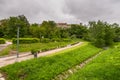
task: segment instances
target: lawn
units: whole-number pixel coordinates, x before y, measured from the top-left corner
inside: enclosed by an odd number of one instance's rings
[[[107,50],[103,52],[102,53],[102,54],[95,59],[93,60],[83,68],[76,73],[72,75],[72,76],[67,79],[68,80],[120,80],[120,43],[117,43],[115,46],[115,47],[110,48]]]
[[[20,44],[19,47],[19,51],[22,52],[28,52],[32,50],[30,49],[36,49],[44,51],[57,48],[57,47],[61,47],[66,46],[69,44],[73,44],[80,41],[80,39],[74,39],[76,40],[72,40],[68,42],[55,42],[43,43],[39,43],[25,44]],[[0,56],[6,55],[10,54],[11,51],[16,51],[16,45],[14,44],[11,45],[10,44],[7,48],[0,52]]]
[[[78,46],[71,49],[66,50],[58,53],[55,55],[45,57],[41,57],[36,59],[33,59],[10,65],[6,66],[7,67],[0,68],[0,72],[4,74],[5,74],[6,78],[6,80],[50,80],[52,79],[59,74],[78,64],[79,64],[90,57],[98,53],[101,49],[97,48],[93,46],[89,43],[84,43],[83,45],[78,47]]]

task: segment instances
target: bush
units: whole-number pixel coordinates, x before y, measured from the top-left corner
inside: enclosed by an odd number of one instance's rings
[[[32,49],[31,52],[33,54],[38,53],[40,51],[36,49]]]
[[[61,40],[64,42],[68,42],[72,40],[65,38]]]
[[[4,38],[0,38],[0,44],[5,44],[5,39]]]
[[[58,42],[62,41],[61,38],[52,38],[53,39],[50,41],[56,42],[54,41]]]
[[[50,41],[50,39],[48,38],[42,38],[40,41],[40,42],[45,43],[51,42]]]
[[[39,39],[37,38],[19,38],[19,43],[22,44],[27,44],[34,43],[38,43],[39,41]],[[16,44],[17,43],[17,39],[15,37],[12,41],[13,44]]]

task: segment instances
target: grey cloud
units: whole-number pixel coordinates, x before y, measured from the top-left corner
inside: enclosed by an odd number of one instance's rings
[[[22,14],[26,15],[31,22],[39,22],[41,19],[41,21],[45,19],[49,19],[56,18],[58,15],[59,14],[55,11],[57,10],[59,12],[63,11],[61,10],[61,6],[62,8],[61,4],[59,5],[57,5],[63,1],[64,0],[59,1],[53,0],[50,1],[46,0],[1,0],[0,7],[0,12],[1,10],[0,14],[1,16],[0,18],[4,17],[15,16]],[[34,18],[39,18],[37,19]],[[37,21],[34,21],[35,20]]]
[[[116,13],[120,13],[120,11],[116,10],[119,8],[115,8],[115,6],[119,6],[120,8],[120,1],[118,0],[66,0],[66,7],[64,11],[66,13],[70,14],[74,16],[79,20],[85,21],[94,20],[102,19],[103,20],[109,20],[107,19],[112,18],[114,17]]]
[[[118,0],[0,0],[0,19],[9,17],[10,16],[15,16],[23,14],[27,17],[30,22],[39,22],[39,23],[43,21],[44,20],[54,20],[58,22],[65,22],[74,23],[83,22],[87,22],[91,20],[96,20],[100,19],[101,20],[105,20],[111,22],[115,22],[113,21],[119,22],[120,20],[120,18],[118,17],[120,13],[119,9],[120,5],[120,1]]]

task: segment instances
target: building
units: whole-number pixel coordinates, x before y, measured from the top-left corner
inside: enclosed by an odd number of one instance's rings
[[[66,28],[71,28],[69,27],[71,26],[66,23],[57,23],[57,27]]]

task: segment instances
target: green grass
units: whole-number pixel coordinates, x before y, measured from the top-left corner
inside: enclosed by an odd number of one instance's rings
[[[114,47],[107,50],[103,52],[102,53],[102,54],[95,59],[93,60],[83,68],[73,75],[66,80],[120,80],[120,43],[116,44],[117,47]]]
[[[44,51],[52,49],[59,47],[61,47],[65,46],[69,44],[73,44],[73,43],[81,41],[78,39],[74,39],[76,40],[73,40],[69,42],[55,42],[43,43],[39,43],[25,44],[20,44],[19,47],[19,51],[22,52],[27,52],[33,50],[31,49],[36,49]],[[16,48],[16,46],[17,45],[13,44],[7,47],[7,48],[0,52],[0,56],[7,55],[11,52],[10,51],[14,50],[15,52]]]
[[[24,80],[22,79],[27,80],[50,80],[52,79],[59,74],[78,64],[79,64],[88,58],[98,53],[101,49],[95,47],[88,43],[87,43],[83,44],[84,45],[78,47],[78,46],[73,48],[73,49],[70,50],[70,49],[60,52],[55,55],[45,57],[41,57],[36,59],[32,59],[27,61],[22,62],[13,64],[14,65],[9,65],[5,67],[1,68],[0,67],[0,72],[1,72],[7,76],[6,79],[7,80]]]
[[[8,55],[8,54],[11,50],[11,45],[7,46],[4,50],[0,51],[0,56],[7,55]]]

